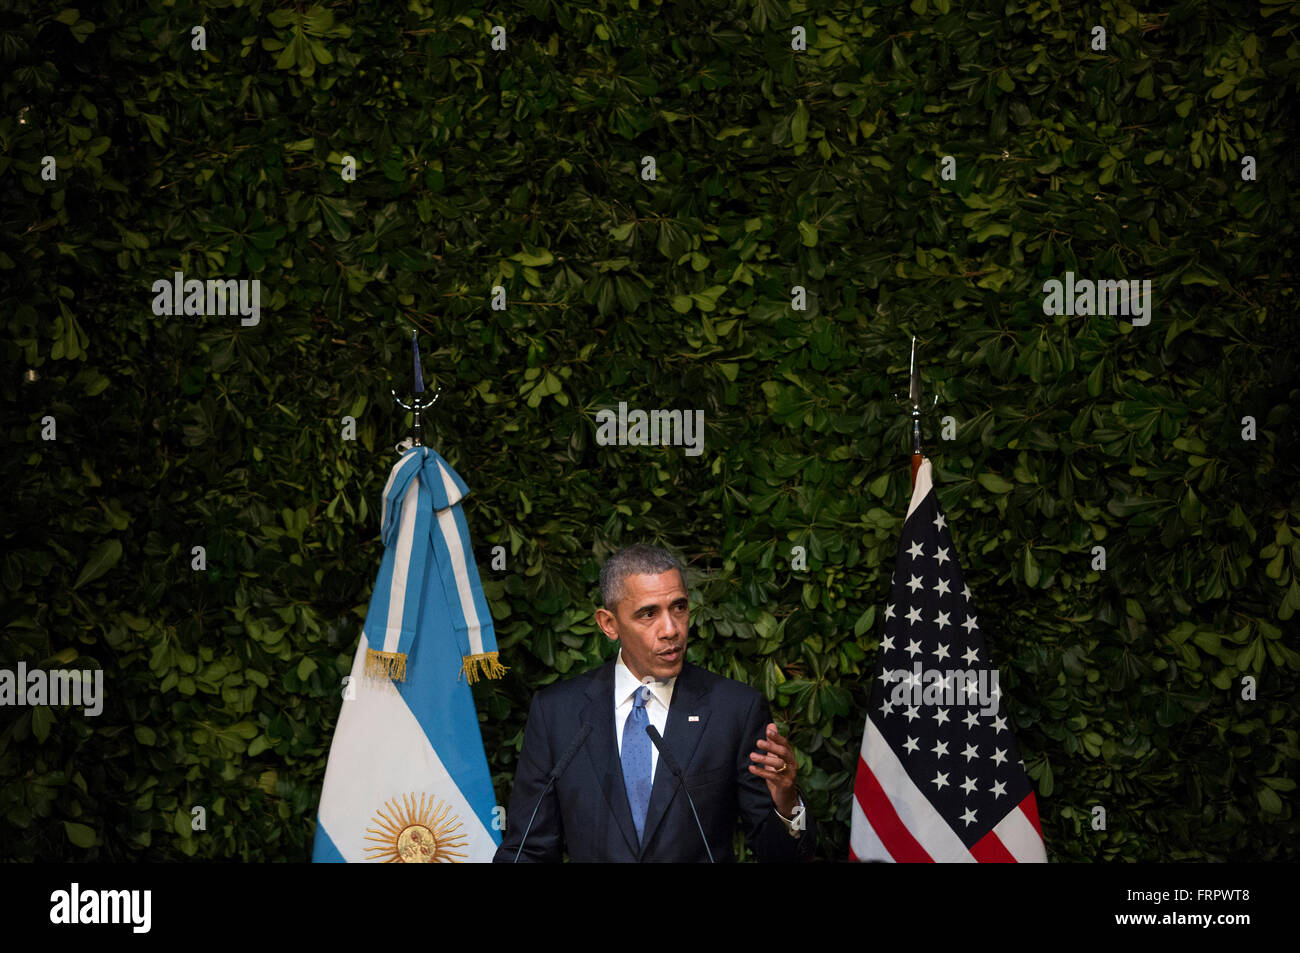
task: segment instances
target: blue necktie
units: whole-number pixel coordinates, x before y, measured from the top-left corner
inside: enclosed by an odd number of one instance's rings
[[[621,757],[625,786],[638,841],[642,838],[652,785],[651,766],[651,741],[645,730],[649,723],[646,705],[650,692],[648,686],[641,686],[634,695],[632,708],[624,724],[622,740]]]

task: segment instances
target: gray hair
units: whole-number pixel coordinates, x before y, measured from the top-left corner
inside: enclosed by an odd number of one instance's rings
[[[660,547],[641,544],[636,544],[622,548],[612,554],[601,568],[599,580],[602,605],[611,612],[622,598],[625,590],[624,581],[627,576],[641,574],[657,575],[673,570],[678,572],[685,587],[685,575],[677,558],[667,550]]]

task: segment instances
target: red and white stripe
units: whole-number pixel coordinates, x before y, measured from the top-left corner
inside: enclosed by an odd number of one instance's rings
[[[969,850],[907,773],[893,750],[868,716],[860,755],[852,809],[851,860],[876,860],[919,863],[942,862],[1047,862],[1034,795],[1032,791]]]

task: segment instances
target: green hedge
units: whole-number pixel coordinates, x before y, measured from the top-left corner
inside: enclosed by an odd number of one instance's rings
[[[407,388],[409,331],[419,329],[428,377],[442,387],[429,438],[472,486],[466,513],[509,675],[475,687],[499,799],[505,802],[530,693],[609,655],[591,617],[599,560],[624,542],[659,541],[682,551],[692,570],[692,661],[759,686],[792,732],[826,859],[845,858],[853,771],[907,487],[908,422],[899,405],[912,333],[939,411],[926,423],[937,485],[992,648],[1054,860],[1295,859],[1300,518],[1294,294],[1297,4],[1183,3],[1149,14],[1118,1],[1082,10],[1058,0],[808,5],[787,2],[513,4],[503,13],[445,4],[104,3],[93,11],[18,0],[0,15],[4,220],[0,235],[6,506],[0,665],[103,668],[107,701],[100,717],[44,707],[9,710],[0,729],[0,851],[11,860],[306,859],[339,696],[380,559],[376,505],[406,426],[388,392]],[[595,413],[618,405],[705,411],[705,452],[597,445]],[[175,273],[261,280],[261,323],[225,316],[154,316],[152,284]],[[1151,280],[1153,320],[1044,314],[1043,282],[1066,275]],[[793,26],[806,28],[807,51],[791,51]],[[807,548],[807,570],[790,568],[794,545]]]

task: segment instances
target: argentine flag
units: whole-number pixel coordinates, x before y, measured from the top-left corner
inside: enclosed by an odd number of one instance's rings
[[[506,670],[499,663],[493,623],[482,591],[461,503],[469,488],[438,453],[426,446],[411,446],[393,468],[384,491],[381,525],[385,550],[343,700],[327,763],[313,850],[313,862],[490,862],[501,838],[493,823],[496,803],[470,686],[479,676],[498,677]]]

